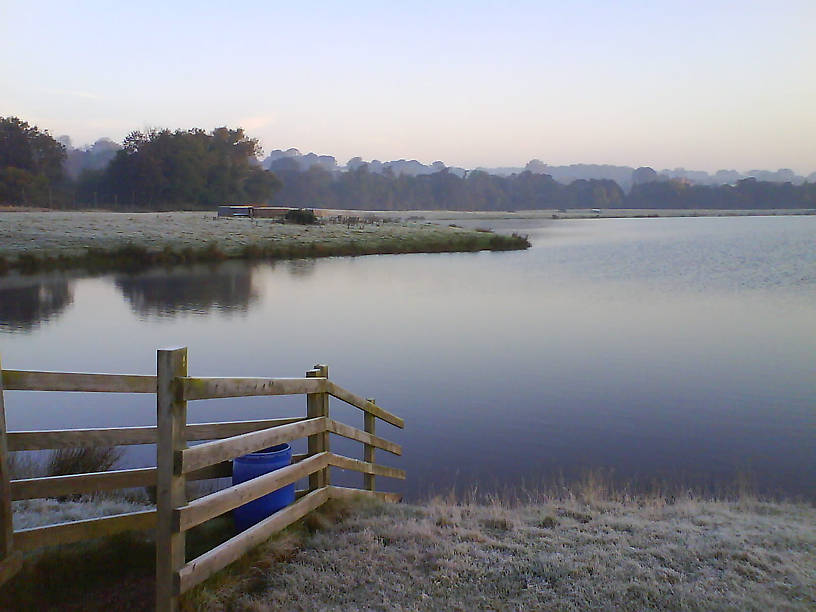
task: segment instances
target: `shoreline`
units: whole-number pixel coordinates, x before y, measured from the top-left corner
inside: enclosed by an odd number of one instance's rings
[[[324,210],[324,215],[335,215],[318,225],[281,224],[269,219],[218,218],[211,212],[119,212],[34,210],[0,210],[0,275],[14,271],[25,274],[53,271],[80,270],[88,272],[139,271],[153,267],[240,260],[253,261],[389,254],[434,253],[523,250],[531,246],[525,236],[495,232],[478,226],[479,222],[526,220],[557,222],[563,220],[762,216],[813,216],[815,209],[714,210],[710,209],[601,209],[600,213],[583,209],[510,211],[356,211]]]
[[[283,534],[261,546],[257,552],[185,596],[185,603],[196,609],[400,609],[423,610],[454,609],[673,609],[810,610],[816,603],[816,589],[810,579],[816,567],[811,551],[816,542],[813,507],[744,500],[729,502],[688,499],[669,504],[657,499],[578,499],[549,501],[512,507],[497,501],[483,505],[436,500],[421,505],[385,504],[361,500],[355,508],[339,510],[340,518],[330,517],[324,530],[302,535]],[[303,584],[313,585],[307,592],[297,586]]]
[[[182,609],[442,609],[570,609],[574,608],[808,610],[816,603],[816,588],[810,579],[816,570],[814,521],[816,510],[812,504],[762,501],[747,495],[732,499],[611,495],[580,486],[568,494],[516,503],[495,499],[479,503],[439,498],[412,504],[390,504],[368,499],[329,504],[276,535],[184,596]],[[91,609],[118,609],[125,602],[139,609],[153,605],[155,552],[152,538],[135,533],[131,536],[49,549],[29,556],[20,575],[0,595],[0,609],[69,604]],[[200,535],[214,543],[233,534],[229,516],[214,519]],[[28,587],[48,579],[49,592],[39,592]],[[128,556],[128,564],[110,562]]]
[[[732,217],[755,216],[809,216],[816,215],[816,209],[615,209],[601,209],[600,215],[589,209],[544,209],[509,211],[411,211],[411,213],[430,221],[481,220],[546,219],[566,220],[575,219],[659,218],[692,217]],[[397,212],[375,211],[379,215],[385,216],[398,214]]]
[[[382,254],[429,253],[523,250],[531,246],[526,237],[435,224],[416,220],[388,219],[377,217],[348,217],[315,225],[280,224],[273,221],[215,217],[211,212],[145,213],[53,212],[0,212],[0,273],[18,271],[25,274],[54,270],[82,269],[87,271],[140,270],[154,266],[219,262],[227,260],[277,260]]]

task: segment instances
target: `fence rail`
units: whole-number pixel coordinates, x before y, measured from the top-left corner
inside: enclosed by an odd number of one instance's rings
[[[90,446],[106,446],[156,444],[158,437],[158,428],[154,426],[133,427],[27,431],[7,432],[8,451],[39,450]],[[189,441],[211,440],[293,423],[304,420],[303,418],[280,418],[275,419],[191,424],[187,424],[185,438]]]
[[[8,370],[2,370],[3,388],[7,390],[49,391],[72,392],[134,393],[156,393],[157,376],[148,375],[131,375],[51,372]]]
[[[402,447],[376,434],[376,419],[404,428],[404,420],[328,379],[328,366],[317,365],[302,378],[204,378],[187,376],[187,349],[158,350],[157,376],[0,370],[0,557],[0,586],[21,568],[23,552],[41,547],[103,537],[123,531],[155,529],[157,554],[156,599],[157,610],[177,610],[178,597],[274,534],[333,498],[341,499],[360,494],[398,502],[399,494],[375,491],[375,477],[406,478],[404,470],[375,463],[376,448],[401,456]],[[157,395],[157,426],[6,432],[4,390],[110,393],[149,393]],[[12,501],[90,493],[138,487],[157,487],[157,509],[17,530],[12,529]],[[19,479],[10,478],[7,452],[102,446],[145,445],[156,444],[156,467]],[[296,492],[297,501],[193,560],[185,561],[185,531],[288,485],[308,478],[310,488]],[[187,401],[278,395],[306,395],[306,416],[300,417],[187,424]],[[294,456],[291,465],[190,501],[186,498],[186,482],[232,476],[232,459],[274,445],[306,438],[308,453]],[[328,402],[330,395],[364,412],[364,431],[331,419]],[[331,452],[329,433],[363,443],[363,461]],[[363,473],[364,489],[331,486],[330,467]]]

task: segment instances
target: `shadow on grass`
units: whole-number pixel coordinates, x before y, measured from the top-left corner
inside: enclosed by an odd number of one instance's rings
[[[0,610],[132,610],[153,610],[155,603],[155,542],[152,533],[126,532],[107,538],[41,549],[27,554],[21,571],[0,589]],[[299,549],[303,535],[331,526],[343,516],[344,506],[335,502],[330,503],[274,536],[266,543],[211,579],[208,584],[230,581],[255,563],[263,550],[277,562],[287,560]],[[226,514],[187,531],[186,558],[192,560],[231,538],[235,533],[231,514]],[[185,609],[200,609],[194,590],[186,600]]]

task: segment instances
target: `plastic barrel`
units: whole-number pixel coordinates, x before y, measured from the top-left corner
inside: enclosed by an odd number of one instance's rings
[[[233,472],[232,481],[233,485],[238,484],[291,464],[292,452],[290,444],[281,444],[261,451],[238,457],[233,460]],[[235,509],[233,513],[236,530],[243,531],[271,515],[278,510],[294,502],[295,494],[295,484],[293,483]]]

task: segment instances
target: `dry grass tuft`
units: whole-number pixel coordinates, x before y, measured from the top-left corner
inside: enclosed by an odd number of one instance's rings
[[[63,448],[53,451],[48,461],[47,472],[49,476],[55,476],[106,471],[111,469],[123,457],[123,450],[119,447],[107,447],[95,446],[91,447]]]
[[[560,523],[555,517],[551,515],[546,515],[548,516],[543,517],[539,523],[539,527],[545,529],[553,529]]]
[[[7,455],[8,467],[11,479],[25,479],[45,476],[45,467],[31,453],[25,452],[9,452]]]

